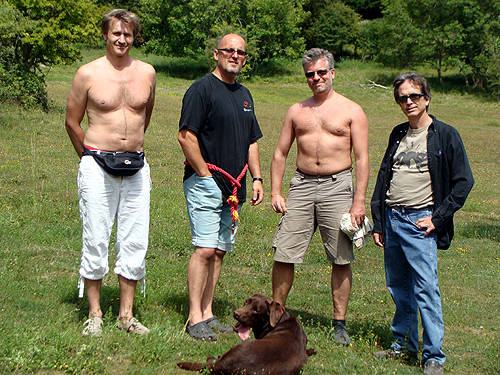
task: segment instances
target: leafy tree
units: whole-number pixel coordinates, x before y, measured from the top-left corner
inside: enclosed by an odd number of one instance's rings
[[[324,48],[337,55],[341,55],[352,54],[359,44],[361,29],[360,16],[351,8],[338,0],[324,0],[316,1],[312,0],[304,8],[310,11],[311,15],[303,25],[305,38],[307,43],[307,48],[311,48],[315,47]]]
[[[296,56],[304,50],[304,40],[301,36],[299,25],[305,16],[300,1],[280,0],[173,0],[142,0],[141,5],[141,17],[144,27],[145,47],[146,51],[161,55],[182,56],[203,56],[207,51],[212,49],[217,38],[228,32],[237,32],[246,38],[250,53],[249,59],[255,63],[264,62],[274,58]]]
[[[485,75],[489,85],[493,88],[497,101],[500,101],[500,20],[496,20],[491,22],[486,29],[486,40],[484,53],[478,57],[477,61],[485,71]]]
[[[344,4],[352,8],[355,12],[359,14],[365,19],[376,19],[382,17],[382,0],[343,0]]]
[[[76,43],[94,41],[99,34],[98,23],[100,19],[96,6],[89,0],[0,0],[0,81],[3,87],[0,93],[0,100],[14,100],[27,106],[38,104],[46,107],[47,103],[43,67],[74,62],[81,55]]]
[[[401,0],[384,0],[385,8],[383,12],[383,18],[379,20],[375,20],[370,26],[370,31],[374,31],[373,38],[377,41],[375,58],[386,66],[411,68],[414,64],[422,62],[422,52],[425,41],[423,37],[421,29],[417,22],[410,17],[405,2]]]
[[[491,0],[420,0],[417,6],[402,0],[384,0],[383,19],[377,23],[377,34],[375,38],[378,42],[379,50],[375,57],[387,65],[411,67],[416,64],[425,63],[429,64],[435,68],[441,80],[443,70],[450,66],[458,66],[468,85],[470,79],[475,87],[484,87],[486,76],[486,61],[490,58],[487,51],[487,42],[488,30],[495,30],[489,26],[500,17],[500,7],[497,1]],[[494,31],[490,31],[490,35],[494,35]]]

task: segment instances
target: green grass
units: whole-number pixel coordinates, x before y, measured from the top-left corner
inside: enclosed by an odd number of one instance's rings
[[[77,286],[81,239],[76,183],[78,160],[64,129],[64,111],[71,80],[80,63],[67,67],[54,67],[47,75],[51,111],[47,113],[2,104],[0,116],[0,374],[189,374],[176,368],[175,362],[187,360],[203,361],[209,355],[219,356],[240,340],[234,336],[222,336],[217,344],[195,342],[182,332],[188,315],[186,268],[192,249],[182,190],[183,156],[176,139],[182,96],[194,79],[205,73],[202,62],[188,70],[190,62],[135,54],[158,67],[158,91],[152,122],[146,135],[146,150],[152,173],[150,245],[147,258],[147,297],[136,296],[135,313],[152,331],[148,337],[129,336],[112,328],[118,312],[118,283],[112,272],[103,280],[102,307],[105,314],[105,334],[99,339],[81,337],[82,324],[87,314],[87,299],[77,299]],[[449,90],[434,87],[430,112],[459,130],[466,146],[476,181],[465,207],[456,214],[456,236],[449,250],[439,252],[439,275],[445,323],[444,350],[448,358],[446,369],[449,374],[496,374],[500,373],[499,292],[500,270],[500,195],[499,191],[500,153],[499,104],[455,89],[455,76],[449,73]],[[390,326],[394,306],[385,286],[382,251],[371,243],[357,254],[353,266],[354,280],[347,321],[354,344],[351,348],[336,347],[331,338],[332,307],[330,285],[331,268],[325,258],[319,237],[315,236],[304,263],[296,268],[296,279],[286,307],[301,318],[311,346],[319,352],[305,365],[304,374],[419,374],[421,369],[400,363],[374,359],[370,353],[391,343]],[[290,105],[309,96],[309,90],[300,75],[300,60],[282,69],[290,75],[253,78],[246,83],[255,97],[257,115],[265,138],[260,141],[261,161],[267,197],[259,207],[245,206],[234,252],[226,257],[215,300],[215,312],[225,324],[233,324],[232,311],[255,291],[271,295],[272,239],[279,217],[271,210],[269,195],[269,166],[283,118]],[[392,98],[392,90],[367,86],[370,80],[387,87],[398,72],[375,65],[345,61],[336,65],[335,90],[362,105],[370,122],[371,179],[368,191],[367,208],[373,189],[375,177],[391,128],[405,119]],[[99,56],[103,51],[94,50],[85,52],[83,63]],[[285,181],[293,175],[294,165],[290,161],[285,174]],[[434,82],[433,71],[419,69]],[[110,261],[111,266],[116,256],[112,242]]]

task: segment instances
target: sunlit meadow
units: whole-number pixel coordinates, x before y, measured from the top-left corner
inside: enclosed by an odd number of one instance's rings
[[[78,160],[64,129],[65,104],[72,78],[81,62],[69,67],[53,67],[47,74],[50,108],[49,113],[3,104],[0,110],[0,374],[188,374],[175,366],[176,361],[204,361],[208,355],[219,356],[240,340],[234,335],[221,336],[217,343],[194,342],[184,332],[188,311],[186,280],[186,268],[192,249],[182,190],[183,155],[176,140],[182,96],[193,80],[207,72],[206,63],[145,56],[136,51],[135,55],[153,64],[159,73],[155,110],[146,137],[146,151],[152,174],[151,220],[146,297],[136,294],[135,314],[152,330],[148,337],[130,336],[114,328],[119,302],[119,292],[116,277],[111,273],[103,280],[102,305],[105,315],[104,335],[99,339],[81,337],[82,326],[87,314],[86,300],[76,297],[81,236],[76,183]],[[450,374],[500,374],[500,335],[499,331],[500,287],[500,151],[500,105],[482,98],[481,93],[470,94],[456,86],[456,77],[450,73],[445,78],[445,87],[439,86],[432,70],[418,69],[430,78],[433,97],[429,112],[459,129],[468,153],[476,182],[465,207],[456,214],[456,236],[449,250],[439,252],[439,276],[445,323],[446,372]],[[304,263],[296,268],[295,282],[286,309],[298,315],[309,338],[309,346],[318,351],[305,366],[303,374],[418,374],[422,369],[401,362],[374,359],[370,353],[391,344],[390,321],[395,308],[385,286],[382,251],[371,243],[356,253],[353,269],[353,287],[347,319],[348,329],[355,344],[347,348],[336,346],[332,339],[331,267],[325,259],[320,240],[316,234]],[[300,61],[281,65],[283,74],[244,82],[254,95],[256,111],[264,136],[260,143],[261,161],[266,192],[265,202],[257,207],[244,206],[235,251],[226,257],[215,300],[215,312],[224,323],[233,325],[232,311],[254,292],[271,295],[272,239],[279,217],[270,209],[269,171],[271,158],[285,113],[290,105],[307,97],[309,90],[300,73]],[[386,69],[376,65],[345,61],[336,65],[335,90],[363,106],[370,123],[371,178],[367,198],[367,210],[379,165],[392,127],[405,120],[387,88],[398,71]],[[290,180],[294,168],[292,149],[284,180]],[[85,52],[84,62],[99,56],[103,51],[95,50]],[[110,262],[112,266],[115,256],[112,240]]]

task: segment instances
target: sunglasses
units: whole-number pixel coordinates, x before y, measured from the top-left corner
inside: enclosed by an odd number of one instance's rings
[[[320,75],[321,77],[325,75],[329,72],[329,69],[320,69],[322,70],[314,71],[309,71],[305,73],[305,75],[307,78],[311,78],[314,77],[315,73],[317,73],[319,77]]]
[[[420,93],[413,93],[409,95],[399,96],[395,100],[399,103],[403,103],[407,102],[408,98],[412,101],[416,101],[426,94]]]
[[[223,51],[229,55],[232,56],[236,52],[238,56],[246,56],[247,54],[247,52],[239,49],[237,50],[233,48],[217,48],[218,51]]]

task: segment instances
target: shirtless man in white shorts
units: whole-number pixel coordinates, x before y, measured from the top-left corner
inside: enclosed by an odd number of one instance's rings
[[[82,66],[76,73],[68,98],[66,116],[66,129],[77,154],[81,158],[78,176],[80,214],[83,230],[83,240],[79,287],[81,297],[86,286],[89,305],[89,314],[82,334],[96,336],[102,335],[102,313],[100,305],[100,292],[103,278],[108,272],[108,248],[111,231],[116,217],[117,231],[117,260],[114,271],[118,276],[120,291],[120,310],[116,327],[138,334],[144,334],[150,332],[133,315],[132,309],[137,282],[141,280],[141,290],[144,286],[145,270],[145,255],[148,244],[149,222],[149,204],[151,184],[149,167],[143,155],[144,135],[149,124],[154,104],[156,77],[154,68],[150,65],[130,57],[129,52],[140,27],[136,14],[116,8],[105,15],[102,22],[102,35],[106,42],[106,55]],[[106,158],[122,158],[126,169],[137,161],[140,166],[117,175],[100,166],[99,159]],[[89,124],[86,132],[80,127],[86,111]]]
[[[328,260],[332,262],[331,288],[333,297],[335,342],[347,346],[351,344],[345,325],[345,317],[351,289],[352,279],[351,262],[354,258],[351,240],[339,230],[342,214],[350,212],[352,224],[362,225],[365,215],[365,197],[369,176],[368,137],[368,121],[361,107],[333,90],[332,83],[335,75],[333,54],[325,50],[314,48],[304,54],[302,63],[309,87],[313,91],[313,96],[290,107],[285,117],[281,132],[271,165],[271,185],[272,207],[275,212],[283,214],[273,242],[275,253],[273,272],[273,299],[284,306],[294,278],[294,263],[301,263],[317,226],[319,226]],[[297,142],[297,171],[290,184],[290,188],[286,202],[282,195],[282,183],[287,156],[295,138]],[[351,150],[353,154],[356,166],[356,188],[353,192],[351,173]]]

